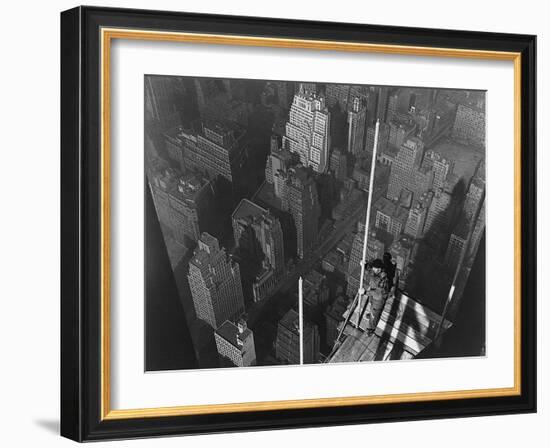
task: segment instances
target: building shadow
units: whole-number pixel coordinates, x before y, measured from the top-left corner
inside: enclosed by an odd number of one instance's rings
[[[145,258],[145,371],[196,368],[197,362],[189,328],[185,316],[184,310],[181,304],[178,290],[167,252],[162,233],[149,188],[145,184]]]
[[[461,211],[465,196],[466,186],[466,181],[462,177],[452,190],[447,206],[435,214],[428,228],[424,228],[424,236],[417,242],[416,252],[405,282],[402,288],[416,300],[438,313],[442,313],[450,290],[454,271],[444,264],[445,254],[451,233],[461,218]]]

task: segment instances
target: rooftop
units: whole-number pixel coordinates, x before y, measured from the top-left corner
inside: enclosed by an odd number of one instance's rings
[[[242,345],[239,345],[239,338],[242,342],[252,335],[252,331],[248,328],[246,328],[241,332],[239,332],[239,327],[234,323],[228,320],[226,320],[221,326],[217,328],[216,333],[221,337],[233,345],[236,349],[243,349]]]
[[[251,217],[260,217],[267,213],[267,210],[261,207],[257,204],[245,198],[240,201],[240,202],[232,214],[232,218],[235,220]]]
[[[285,328],[294,334],[299,335],[299,316],[298,312],[294,309],[290,309],[281,319],[279,322],[279,325]],[[303,321],[305,337],[309,335],[313,329],[313,324],[304,318],[304,323]]]
[[[375,209],[386,215],[394,218],[400,220],[406,220],[408,214],[407,210],[391,200],[383,196],[377,200],[375,205]]]

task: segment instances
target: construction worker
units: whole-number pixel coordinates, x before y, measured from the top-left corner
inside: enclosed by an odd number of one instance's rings
[[[371,263],[370,277],[367,283],[366,294],[369,299],[367,322],[367,332],[371,333],[375,331],[377,325],[388,296],[390,288],[387,274],[384,269],[384,264],[382,260],[376,259]]]

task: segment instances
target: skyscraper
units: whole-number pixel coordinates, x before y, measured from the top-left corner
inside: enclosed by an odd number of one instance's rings
[[[404,231],[405,234],[413,238],[417,239],[422,237],[429,207],[433,198],[433,191],[428,191],[422,195],[418,201],[409,209],[407,220]]]
[[[358,97],[355,97],[347,116],[348,130],[348,145],[347,152],[356,156],[360,156],[364,150],[365,144],[364,145],[366,126],[366,122],[367,108],[365,102]]]
[[[272,148],[266,162],[265,177],[266,182],[273,185],[275,195],[280,199],[284,193],[284,187],[283,185],[286,181],[287,177],[286,173],[295,161],[295,155],[291,153],[288,149],[282,148]]]
[[[300,364],[300,345],[299,322],[299,315],[294,309],[290,309],[278,323],[277,332],[275,343],[275,354],[278,359],[286,364]],[[319,359],[320,339],[317,326],[304,318],[303,327],[304,332],[303,339],[303,346],[304,364],[308,364],[317,363]]]
[[[339,84],[326,84],[326,102],[329,107],[333,107],[337,104],[342,111],[346,111],[348,107],[348,103],[350,95],[350,90],[351,86],[347,85]]]
[[[304,277],[303,282],[303,296],[304,306],[308,306],[312,308],[325,304],[329,299],[329,293],[330,295],[329,287],[326,276],[314,269],[308,272]]]
[[[297,253],[298,257],[303,258],[311,249],[317,241],[319,225],[319,221],[321,213],[316,184],[310,173],[304,168],[299,166],[294,168],[289,169],[287,179],[282,197],[282,207],[284,211],[288,211],[292,215],[296,230],[297,244]]]
[[[160,221],[170,229],[175,240],[181,245],[188,246],[199,239],[201,230],[208,218],[208,205],[212,198],[212,189],[209,181],[198,173],[188,172],[181,173],[173,169],[167,169],[151,175],[150,186],[156,211]]]
[[[476,219],[472,233],[468,256],[471,256],[477,253],[477,250],[479,246],[483,232],[485,228],[485,203],[483,199],[482,202],[477,219]]]
[[[461,257],[465,250],[468,242],[469,230],[468,220],[462,219],[454,229],[450,237],[444,259],[445,264],[450,268],[452,272],[457,268]]]
[[[466,216],[469,221],[474,220],[484,198],[485,192],[485,162],[481,161],[478,165],[469,185],[463,209]]]
[[[423,142],[417,138],[409,138],[401,147],[393,164],[392,163],[388,188],[387,197],[391,199],[397,199],[403,189],[411,189],[411,186],[415,184],[414,176],[419,167],[422,160],[424,148]]]
[[[227,320],[219,327],[215,330],[215,340],[220,360],[221,366],[229,366],[246,367],[256,365],[256,356],[253,332],[247,326],[246,321],[240,319],[236,325],[232,322]]]
[[[481,147],[485,145],[485,110],[477,105],[459,104],[457,109],[455,121],[452,131],[452,137]]]
[[[444,188],[448,176],[453,172],[454,162],[451,160],[444,157],[436,151],[429,149],[424,155],[424,165],[431,167],[434,173],[433,184],[433,189],[436,190],[439,188]]]
[[[446,228],[449,223],[450,216],[451,194],[447,191],[441,188],[436,190],[429,208],[424,228],[424,232],[437,232],[442,229]]]
[[[346,154],[341,151],[337,148],[336,148],[331,151],[329,168],[336,178],[337,179],[343,182],[347,177],[347,173],[348,169],[347,164],[347,158]]]
[[[244,304],[239,265],[230,258],[224,249],[220,248],[218,240],[214,237],[207,233],[202,233],[193,257],[189,263],[188,280],[197,317],[207,323],[216,330],[225,320],[238,318],[244,311]]]
[[[260,263],[265,259],[278,276],[284,271],[285,262],[282,227],[279,220],[268,211],[248,199],[242,199],[232,215],[232,221],[235,245],[245,251]]]
[[[215,122],[203,123],[200,132],[184,141],[185,145],[185,163],[192,167],[208,174],[212,180],[219,176],[224,177],[227,181],[232,182],[242,166],[245,149],[243,143],[244,131],[236,126],[231,126]]]
[[[374,205],[376,211],[375,218],[375,227],[384,231],[396,238],[402,233],[405,227],[408,215],[407,210],[399,205],[399,203],[394,202],[384,197],[380,197]]]
[[[388,101],[386,119],[388,122],[393,120],[394,116],[397,114],[398,110],[399,95],[398,91],[393,92],[390,96],[389,94]]]
[[[388,145],[389,139],[389,135],[390,127],[385,123],[381,122],[379,128],[379,133],[378,142],[377,153],[380,154],[385,151]],[[367,153],[372,154],[374,147],[375,126],[370,126],[366,129],[365,150]]]
[[[171,128],[180,122],[180,117],[176,110],[174,100],[174,85],[177,81],[173,77],[167,76],[144,76],[145,94],[145,107],[146,117],[150,118],[161,125],[163,129]]]
[[[382,122],[386,121],[387,110],[388,108],[388,103],[389,87],[377,87],[377,101],[376,118]]]
[[[311,166],[314,171],[321,173],[326,171],[328,163],[328,152],[330,145],[330,138],[329,134],[330,126],[330,114],[326,106],[324,97],[318,95],[306,90],[302,86],[298,94],[295,95],[293,101],[289,114],[289,119],[286,124],[285,135],[283,138],[283,146],[287,147],[292,152],[298,154],[301,162],[305,166]]]
[[[396,272],[402,286],[406,280],[410,263],[413,256],[414,242],[410,237],[403,235],[397,240],[393,242],[389,249],[389,251],[395,263]]]

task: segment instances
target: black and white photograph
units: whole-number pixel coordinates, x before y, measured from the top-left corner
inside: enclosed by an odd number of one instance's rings
[[[434,358],[481,357],[486,355],[485,239],[486,143],[486,91],[402,86],[333,84],[327,82],[190,77],[149,74],[144,76],[145,238],[145,367],[146,371],[413,360]]]

